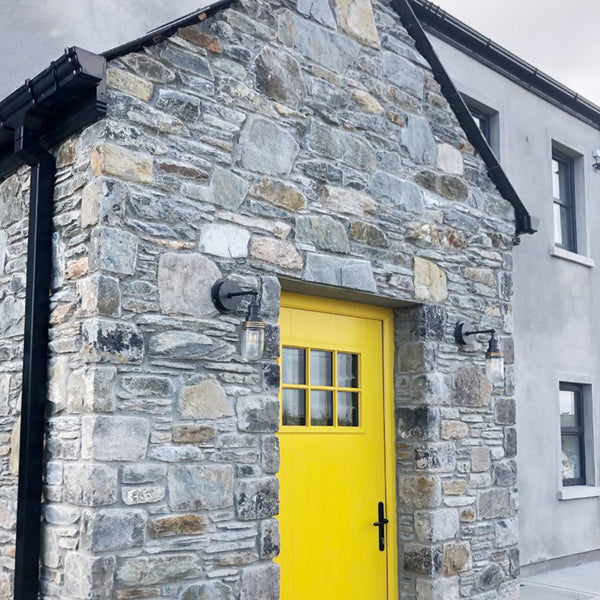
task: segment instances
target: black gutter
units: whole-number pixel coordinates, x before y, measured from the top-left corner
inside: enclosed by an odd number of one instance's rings
[[[206,19],[218,12],[230,6],[235,0],[219,0],[207,6],[166,24],[149,32],[145,35],[137,39],[122,45],[116,47],[103,53],[104,57],[109,60],[122,56],[131,52],[137,52],[147,47],[155,45],[165,40],[173,35],[181,28],[193,25]]]
[[[446,12],[432,2],[425,0],[410,0],[410,4],[423,27],[432,34],[521,86],[586,123],[596,128],[600,127],[600,107],[596,105],[541,71]]]
[[[105,58],[77,48],[71,48],[48,68],[13,93],[0,103],[0,181],[24,164],[31,166],[25,322],[22,395],[14,591],[14,600],[37,600],[39,595],[39,577],[42,487],[44,464],[45,409],[48,390],[48,339],[52,258],[52,220],[56,165],[49,148],[106,113]]]
[[[523,233],[532,234],[537,231],[538,220],[531,216],[504,172],[485,138],[473,118],[462,97],[454,85],[448,74],[434,50],[408,0],[392,0],[391,5],[400,18],[404,26],[415,42],[417,49],[430,64],[434,77],[441,86],[442,92],[455,114],[469,141],[481,156],[486,164],[488,175],[504,198],[511,203],[515,210],[516,228],[517,237]]]

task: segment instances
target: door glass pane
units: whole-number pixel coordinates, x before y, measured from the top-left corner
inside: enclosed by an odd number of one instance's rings
[[[305,390],[285,389],[282,392],[282,424],[289,426],[306,426],[306,395]]]
[[[284,384],[305,384],[305,374],[306,370],[305,365],[305,350],[300,348],[294,348],[284,347],[282,355],[282,380]]]
[[[576,395],[574,391],[568,390],[560,390],[559,394],[560,402],[560,409],[561,427],[576,427],[579,425],[579,421],[576,404]]]
[[[338,392],[338,426],[349,426],[356,427],[359,425],[358,420],[358,402],[359,394],[355,392]]]
[[[580,436],[572,435],[561,435],[562,451],[562,475],[563,479],[575,479],[583,477],[582,469],[581,450],[581,440]]]
[[[333,392],[329,391],[311,390],[311,426],[333,426]]]
[[[310,365],[311,371],[310,375],[311,379],[310,384],[313,386],[332,386],[333,379],[332,376],[333,356],[332,352],[316,350],[311,350],[311,361]]]
[[[337,364],[338,374],[338,387],[348,387],[355,388],[359,386],[358,381],[358,354],[338,353],[338,360]]]

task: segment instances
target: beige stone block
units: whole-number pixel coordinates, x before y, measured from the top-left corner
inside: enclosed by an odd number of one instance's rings
[[[87,274],[89,269],[89,261],[87,256],[75,260],[69,261],[66,266],[65,271],[65,278],[68,280],[72,280],[77,279]]]
[[[335,0],[336,10],[339,26],[346,33],[364,45],[379,49],[381,47],[378,34],[376,28],[371,0]]]
[[[441,481],[439,477],[429,476],[413,477],[401,477],[399,481],[398,490],[398,500],[402,504],[416,508],[434,508],[440,505],[441,501]]]
[[[152,183],[153,179],[153,159],[150,155],[134,151],[110,144],[106,144],[93,148],[91,154],[91,163],[93,171],[96,176],[107,175],[121,178],[126,180],[143,183]]]
[[[493,270],[488,268],[475,268],[469,267],[464,269],[464,274],[466,278],[492,287],[496,287],[496,281]]]
[[[11,436],[10,445],[10,449],[9,470],[11,474],[18,476],[19,472],[20,443],[21,421],[21,417],[19,417],[14,426]]]
[[[98,181],[92,181],[85,186],[82,193],[81,216],[81,227],[84,228],[98,224],[99,219],[100,209],[100,202],[99,198],[100,190],[100,185]]]
[[[473,508],[469,507],[467,507],[462,509],[460,514],[460,518],[462,522],[474,522],[476,519],[476,514]]]
[[[448,173],[456,175],[462,175],[464,170],[463,163],[463,158],[461,152],[452,145],[444,143],[438,145],[437,164],[438,168]]]
[[[415,257],[414,262],[414,277],[415,297],[419,300],[426,302],[432,302],[436,303],[443,302],[447,299],[448,295],[446,274],[434,263],[419,257]]]
[[[349,188],[341,188],[330,186],[325,186],[322,191],[321,198],[324,207],[328,208],[335,212],[349,214],[359,217],[371,216],[377,213],[378,204],[371,197],[365,194]]]
[[[107,68],[107,83],[108,87],[124,93],[138,98],[146,102],[150,99],[153,93],[154,87],[151,83],[142,78],[122,70],[115,68]]]
[[[488,471],[491,467],[490,449],[486,446],[476,446],[472,448],[471,463],[472,461],[471,470],[475,473]]]
[[[444,573],[447,577],[461,573],[470,570],[472,567],[472,558],[470,546],[469,542],[452,542],[454,543],[449,543],[444,546],[444,556],[443,563]]]
[[[350,96],[360,107],[365,112],[375,114],[383,114],[384,110],[378,100],[366,91],[356,89],[351,91]]]
[[[468,485],[466,480],[451,480],[443,482],[443,490],[446,495],[454,496],[458,496],[463,494],[466,492]]]
[[[442,426],[441,433],[442,439],[448,440],[455,439],[462,439],[468,436],[469,432],[469,428],[467,424],[461,421],[453,420],[445,420],[442,422]]]
[[[201,419],[212,420],[235,415],[233,408],[227,399],[225,392],[219,384],[213,381],[207,380],[197,385],[185,387],[179,402],[179,408],[182,419]]]
[[[263,177],[260,182],[252,188],[251,194],[274,205],[294,211],[305,208],[307,203],[306,197],[299,190],[280,181]]]
[[[292,243],[270,238],[260,237],[252,237],[250,245],[250,255],[251,257],[274,265],[286,270],[298,270],[302,269],[303,263],[303,259]]]
[[[176,443],[204,443],[214,439],[216,432],[214,428],[212,427],[193,425],[179,425],[172,427],[172,441]]]
[[[148,532],[152,538],[160,538],[184,535],[192,535],[201,533],[206,530],[208,522],[206,517],[192,514],[186,514],[173,517],[164,517],[155,519],[148,524]]]

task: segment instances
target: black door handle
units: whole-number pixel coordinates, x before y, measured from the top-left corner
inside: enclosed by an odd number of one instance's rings
[[[372,524],[379,528],[379,551],[385,551],[385,526],[388,522],[388,520],[385,516],[385,507],[383,502],[378,502],[378,521]]]

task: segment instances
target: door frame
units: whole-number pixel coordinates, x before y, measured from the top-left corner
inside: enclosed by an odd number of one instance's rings
[[[284,307],[373,319],[381,322],[382,328],[383,405],[384,419],[385,489],[386,516],[388,520],[387,531],[387,557],[388,600],[397,600],[399,595],[398,584],[398,540],[396,494],[396,447],[393,374],[394,354],[394,318],[392,309],[325,297],[304,295],[300,293],[281,291],[281,306]]]

